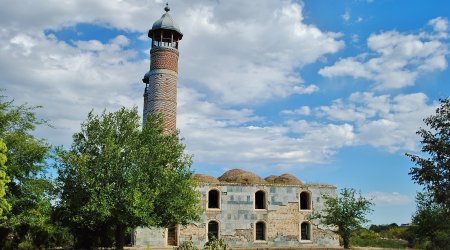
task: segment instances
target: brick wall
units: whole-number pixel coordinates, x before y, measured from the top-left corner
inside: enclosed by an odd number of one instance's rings
[[[144,117],[148,114],[154,114],[159,113],[163,114],[165,132],[176,131],[176,118],[177,96],[177,87],[178,55],[178,50],[171,48],[166,48],[156,47],[151,50],[151,60],[148,89],[144,94]]]

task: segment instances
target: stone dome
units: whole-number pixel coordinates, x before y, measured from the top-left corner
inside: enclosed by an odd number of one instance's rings
[[[235,183],[250,184],[266,184],[267,182],[263,179],[255,174],[248,171],[243,170],[239,169],[233,169],[226,172],[221,176],[217,179],[221,182]]]
[[[265,180],[269,183],[275,183],[275,179],[279,177],[276,175],[271,175],[265,178]]]
[[[302,184],[300,180],[294,176],[286,173],[279,176],[273,175],[266,177],[265,179],[268,183],[279,184],[296,185],[300,185]]]
[[[219,183],[220,181],[216,178],[212,176],[203,174],[194,174],[193,177],[194,180],[201,183]]]

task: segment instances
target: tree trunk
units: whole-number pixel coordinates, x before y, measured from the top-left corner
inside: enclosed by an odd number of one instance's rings
[[[350,235],[345,235],[345,233],[342,237],[343,239],[344,249],[349,249],[349,241]]]
[[[118,250],[123,250],[125,242],[125,225],[121,224],[123,223],[118,223],[117,225],[116,223],[115,236],[115,249]]]

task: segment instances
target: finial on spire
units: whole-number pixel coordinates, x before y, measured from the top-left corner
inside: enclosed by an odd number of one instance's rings
[[[166,5],[164,9],[167,13],[168,12],[170,11],[170,8],[167,1],[166,4]]]

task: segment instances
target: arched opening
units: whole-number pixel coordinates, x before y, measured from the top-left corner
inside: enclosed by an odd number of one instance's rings
[[[303,222],[301,225],[301,240],[311,240],[311,227],[309,223],[307,222]]]
[[[310,193],[308,192],[302,192],[300,195],[300,209],[303,210],[310,210],[311,208],[311,204]]]
[[[265,241],[266,239],[266,234],[265,229],[266,231],[266,226],[264,222],[260,221],[261,222],[257,222],[255,228],[255,239],[257,240],[261,240]]]
[[[208,224],[208,240],[211,240],[212,238],[219,239],[219,225],[217,221],[209,221]]]
[[[219,190],[213,189],[208,192],[208,208],[217,209],[221,208],[220,207],[220,194]]]
[[[255,193],[255,209],[266,209],[266,195],[264,191],[260,190]]]

